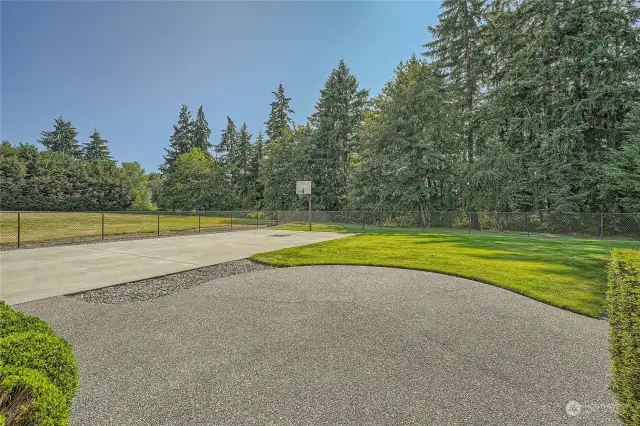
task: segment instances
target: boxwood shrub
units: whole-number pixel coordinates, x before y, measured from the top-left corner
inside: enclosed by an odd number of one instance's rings
[[[77,365],[70,346],[65,340],[55,335],[51,327],[42,320],[15,311],[0,300],[0,425],[52,426],[67,425],[70,402],[78,388],[78,376]]]
[[[78,389],[77,365],[70,346],[65,340],[55,335],[29,331],[21,333],[14,333],[0,339],[0,365],[9,364],[15,366],[34,369],[39,371],[58,387],[69,402]]]
[[[54,335],[52,328],[45,322],[39,318],[26,315],[20,312],[15,311],[8,307],[5,303],[0,301],[0,338],[4,337],[10,334],[22,332],[33,331]]]
[[[3,419],[7,424],[26,425],[44,425],[51,426],[66,425],[68,421],[69,407],[65,398],[57,387],[52,384],[44,375],[35,370],[7,365],[0,367],[0,409]]]
[[[612,360],[612,388],[615,394],[617,405],[616,411],[619,418],[627,425],[640,425],[640,251],[634,250],[615,249],[612,253],[612,258],[609,268],[609,282],[607,296],[607,304],[610,327],[610,340]]]

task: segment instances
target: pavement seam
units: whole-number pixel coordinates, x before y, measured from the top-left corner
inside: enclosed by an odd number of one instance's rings
[[[135,257],[147,258],[152,259],[166,261],[170,262],[190,265],[201,266],[206,266],[208,265],[203,265],[196,263],[181,261],[175,260],[159,257],[150,256],[135,254],[116,251],[107,249],[103,249],[89,248],[87,247],[88,250],[100,251],[101,252],[112,253],[121,255],[125,255]]]

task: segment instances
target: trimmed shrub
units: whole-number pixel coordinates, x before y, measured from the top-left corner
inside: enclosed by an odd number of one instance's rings
[[[640,425],[640,251],[632,250],[614,249],[609,268],[609,284],[607,296],[607,300],[610,328],[610,338],[612,361],[612,388],[615,394],[617,402],[617,416],[627,425]]]
[[[33,369],[42,373],[54,385],[58,387],[69,403],[78,388],[78,374],[77,365],[70,346],[65,340],[57,336],[40,332],[29,331],[21,333],[14,333],[0,339],[0,366],[8,365]]]
[[[41,373],[31,369],[12,366],[1,366],[0,371],[0,417],[0,426],[6,425],[15,425],[60,426],[68,424],[69,406],[66,399],[59,389],[55,386]]]
[[[0,338],[4,337],[10,334],[31,331],[54,335],[52,328],[45,322],[39,318],[26,315],[20,312],[15,311],[8,306],[4,302],[0,301]]]

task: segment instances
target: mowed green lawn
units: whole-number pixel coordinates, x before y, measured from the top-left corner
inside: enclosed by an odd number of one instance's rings
[[[606,265],[613,247],[640,248],[640,242],[591,240],[570,238],[529,237],[497,234],[468,234],[457,232],[417,232],[390,230],[383,230],[331,241],[254,255],[251,259],[278,266],[293,266],[323,264],[350,264],[398,267],[437,272],[471,279],[499,286],[555,306],[593,317],[599,317],[603,311],[607,280]],[[301,229],[295,226],[290,229]]]
[[[22,244],[95,237],[99,239],[102,234],[102,213],[84,212],[22,212],[20,219],[20,240]],[[147,213],[104,213],[104,233],[106,237],[112,235],[158,233],[158,214],[151,212]],[[160,213],[160,232],[198,230],[198,215],[183,215]],[[235,225],[256,225],[256,219],[247,217],[247,214],[232,219],[228,214],[221,213],[214,215],[201,215],[200,220],[201,229],[228,227]],[[0,212],[0,245],[17,245],[18,229],[18,222],[17,213],[9,212]],[[260,218],[260,225],[264,225],[265,220]]]

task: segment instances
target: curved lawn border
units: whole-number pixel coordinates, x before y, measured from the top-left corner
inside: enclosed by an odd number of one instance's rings
[[[545,304],[551,306],[587,317],[601,319],[605,319],[604,313],[601,313],[600,317],[595,317],[571,308],[554,304],[550,302],[537,298],[531,296],[523,292],[502,285],[498,283],[478,278],[468,275],[445,272],[435,269],[390,265],[375,263],[366,263],[356,262],[350,263],[346,262],[324,263],[304,263],[292,265],[284,264],[278,264],[260,260],[254,257],[263,253],[259,253],[249,258],[251,260],[262,265],[280,268],[291,268],[309,266],[356,266],[379,267],[394,269],[410,270],[433,273],[465,279],[489,285],[503,289]]]
[[[612,247],[630,245],[623,242],[605,242],[586,240],[558,240],[494,235],[430,234],[362,234],[346,238],[269,252],[254,254],[250,260],[278,267],[324,265],[351,265],[391,267],[432,272],[468,279],[498,287],[568,311],[594,318],[602,318],[605,310],[606,276],[606,265]]]

